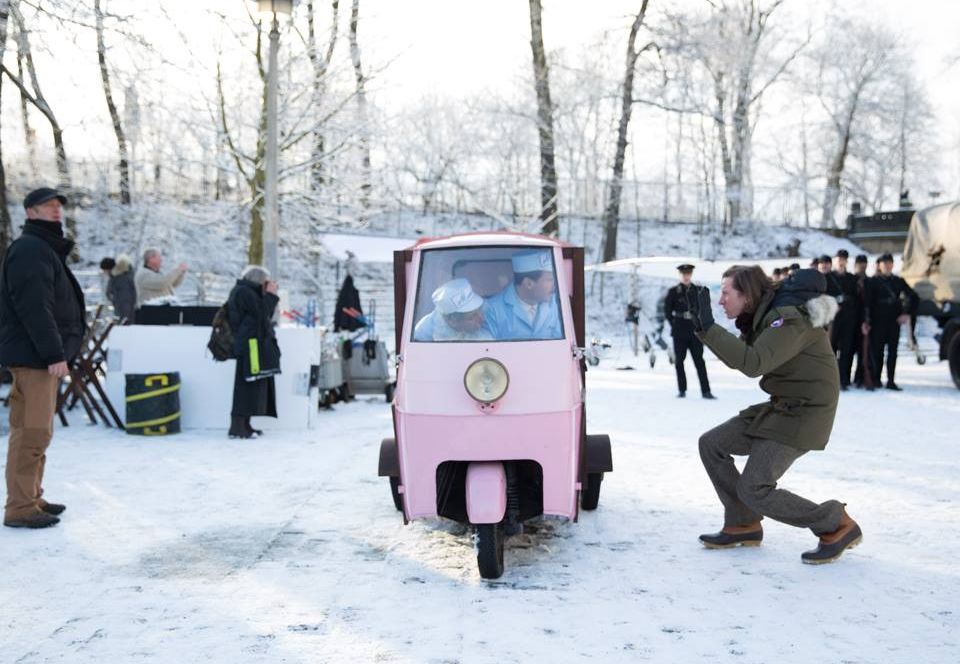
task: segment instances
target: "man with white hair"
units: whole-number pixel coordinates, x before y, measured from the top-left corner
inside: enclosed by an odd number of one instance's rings
[[[431,313],[423,317],[415,326],[414,341],[482,341],[493,340],[493,336],[486,327],[483,308],[484,300],[474,292],[468,280],[463,277],[446,282],[433,292],[432,297],[435,307]]]
[[[181,263],[171,273],[164,274],[160,272],[163,262],[163,256],[160,250],[152,248],[145,251],[143,257],[143,267],[137,271],[135,279],[138,307],[153,299],[172,296],[175,290],[183,281],[188,268],[187,263]]]

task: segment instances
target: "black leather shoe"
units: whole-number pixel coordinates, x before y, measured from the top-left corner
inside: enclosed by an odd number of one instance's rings
[[[677,395],[678,398],[685,398],[685,391],[679,391],[679,392]]]
[[[829,541],[829,536],[821,538],[816,549],[802,553],[801,558],[803,563],[810,564],[821,564],[830,563],[838,559],[846,550],[854,548],[862,542],[862,532],[858,524],[851,520],[851,524],[841,536],[833,542]]]
[[[64,512],[66,508],[66,506],[62,504],[52,503],[47,502],[40,505],[40,509],[44,512],[49,515],[57,516]]]
[[[715,549],[731,548],[739,546],[743,546],[747,547],[760,545],[763,538],[763,533],[762,528],[757,530],[738,534],[729,534],[722,531],[716,533],[699,535],[699,539],[706,548]]]
[[[711,392],[707,392],[702,395],[703,398],[713,400],[718,399]]]
[[[886,385],[886,389],[890,390],[899,391],[903,391],[901,387],[899,387],[896,383],[892,382],[888,382]]]
[[[39,511],[27,516],[15,519],[4,520],[3,525],[7,527],[37,529],[50,527],[60,522],[58,517]]]

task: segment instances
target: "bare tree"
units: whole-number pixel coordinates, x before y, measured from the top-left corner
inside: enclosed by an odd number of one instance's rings
[[[12,224],[8,208],[6,178],[3,162],[2,140],[0,140],[0,259],[12,240]],[[0,0],[0,63],[2,63],[7,39],[9,12],[9,0]],[[2,88],[3,78],[0,74],[0,107],[2,107]],[[2,137],[2,131],[0,131],[0,137]]]
[[[0,68],[21,92],[47,119],[51,127],[53,138],[57,169],[57,187],[63,191],[69,192],[73,189],[63,137],[63,131],[52,109],[42,93],[32,55],[28,33],[23,16],[16,5],[10,4],[10,15],[16,23],[20,37],[18,45],[29,76],[32,90],[28,88],[24,81],[1,63]],[[68,207],[65,222],[68,231],[75,236],[76,232],[76,222]]]
[[[628,140],[628,132],[633,106],[633,94],[634,78],[637,61],[641,54],[655,45],[652,41],[639,50],[636,47],[636,39],[647,12],[649,0],[643,0],[640,10],[634,18],[629,32],[626,55],[625,73],[621,90],[621,110],[613,162],[613,171],[608,190],[606,208],[603,215],[604,235],[603,262],[615,260],[617,251],[617,236],[621,202],[624,165]]]
[[[771,30],[771,17],[785,0],[774,0],[764,5],[760,0],[710,0],[711,12],[704,21],[692,15],[679,15],[672,17],[674,40],[673,46],[682,56],[700,64],[707,73],[712,101],[709,105],[719,142],[725,186],[724,229],[729,231],[738,221],[752,217],[751,155],[753,135],[760,116],[760,103],[764,94],[789,67],[809,41],[809,37],[797,44],[789,46],[791,40],[780,38]],[[786,53],[781,54],[785,44],[790,48]]]
[[[326,79],[331,63],[337,39],[339,18],[339,0],[331,0],[331,11],[332,17],[329,37],[324,54],[319,54],[317,33],[315,27],[315,19],[314,0],[308,0],[307,5],[308,37],[308,57],[311,63],[313,74],[313,103],[318,109],[326,93]],[[316,192],[323,186],[325,179],[324,171],[326,136],[324,129],[318,126],[314,131],[311,176],[311,189]]]
[[[868,114],[881,102],[874,93],[874,89],[881,85],[895,64],[897,40],[888,30],[856,20],[845,19],[832,22],[833,28],[817,53],[817,96],[826,113],[833,138],[826,171],[826,186],[823,201],[821,223],[825,226],[836,227],[835,210],[840,195],[842,179],[857,127],[864,114]]]
[[[371,163],[369,133],[369,123],[365,85],[367,80],[362,68],[361,57],[358,39],[359,7],[359,0],[352,0],[352,4],[349,35],[350,53],[355,75],[357,104],[360,128],[359,142],[362,160],[360,194],[361,214],[365,217],[370,204],[371,180]]]
[[[558,189],[555,159],[553,121],[553,106],[551,101],[547,62],[543,40],[541,0],[529,0],[531,31],[531,44],[533,59],[535,85],[538,107],[538,131],[540,147],[541,193],[541,208],[539,217],[541,221],[541,232],[546,235],[556,237],[559,233],[558,210]]]
[[[129,205],[131,201],[129,165],[127,146],[127,141],[117,108],[114,102],[111,89],[110,78],[106,61],[106,50],[104,38],[104,14],[101,7],[101,0],[94,0],[94,11],[95,15],[98,59],[104,93],[118,145],[119,154],[120,198],[122,204]]]

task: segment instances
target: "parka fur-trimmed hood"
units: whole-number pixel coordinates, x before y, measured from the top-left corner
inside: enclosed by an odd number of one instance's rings
[[[133,265],[132,260],[128,255],[120,254],[115,260],[115,265],[110,274],[115,277],[131,271]]]
[[[825,327],[833,321],[839,310],[839,305],[836,299],[832,296],[823,294],[808,301],[803,307],[809,316],[812,327]]]

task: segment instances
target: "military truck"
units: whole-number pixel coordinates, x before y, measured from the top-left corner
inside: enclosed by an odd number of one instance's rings
[[[933,316],[941,327],[938,335],[940,360],[947,360],[953,381],[960,390],[960,201],[935,206],[916,212],[911,220],[903,253],[902,276],[917,293],[920,299],[918,314]]]

